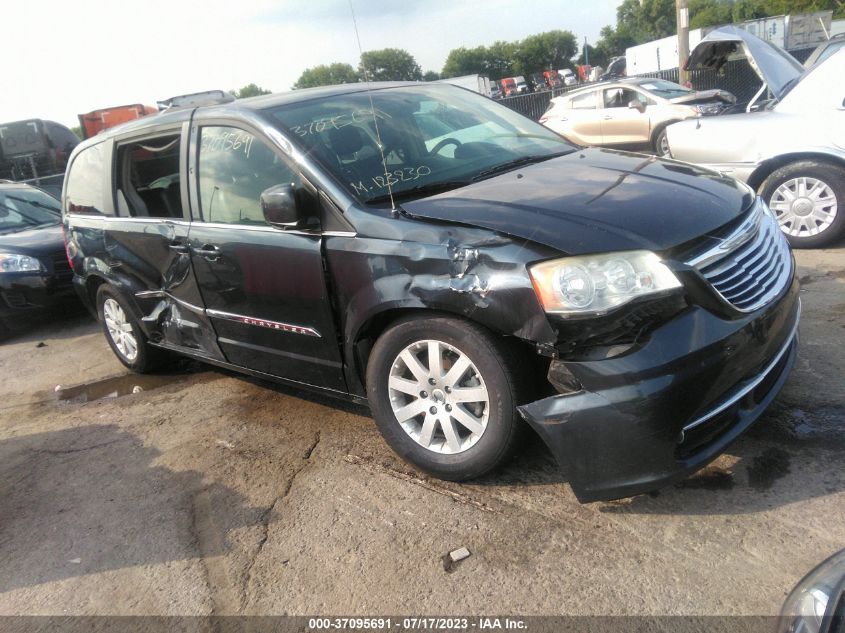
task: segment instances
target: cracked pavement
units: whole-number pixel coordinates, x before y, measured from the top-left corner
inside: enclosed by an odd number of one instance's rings
[[[487,614],[776,614],[788,590],[813,566],[845,545],[845,362],[845,248],[798,253],[804,310],[798,363],[784,391],[765,417],[723,456],[693,478],[657,493],[616,502],[580,505],[540,442],[530,437],[511,464],[482,480],[461,484],[433,480],[399,460],[383,443],[365,408],[321,398],[192,363],[148,383],[144,377],[96,383],[125,373],[94,323],[82,315],[58,316],[0,345],[0,537],[0,614]],[[92,382],[91,397],[60,402],[54,389]],[[472,554],[447,574],[441,557],[462,546]]]

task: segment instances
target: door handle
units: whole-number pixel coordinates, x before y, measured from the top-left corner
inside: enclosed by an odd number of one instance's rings
[[[605,115],[603,119],[606,120],[610,120],[614,118],[610,115]]]
[[[219,258],[220,254],[219,246],[214,245],[210,244],[206,244],[201,247],[192,249],[195,254],[202,256],[211,261],[215,261]]]
[[[174,240],[169,243],[169,248],[173,251],[180,254],[186,254],[190,251],[188,247],[183,241]]]

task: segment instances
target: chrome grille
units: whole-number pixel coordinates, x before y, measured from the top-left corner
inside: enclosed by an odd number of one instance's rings
[[[762,201],[758,199],[748,218],[716,247],[697,256],[689,263],[697,269],[723,299],[740,311],[749,312],[759,309],[779,296],[790,282],[793,270],[791,253],[786,239],[775,220]]]

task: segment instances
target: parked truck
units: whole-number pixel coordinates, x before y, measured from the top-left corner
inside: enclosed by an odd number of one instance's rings
[[[29,182],[60,193],[64,173],[69,156],[80,140],[69,128],[53,121],[38,119],[29,119],[6,123],[0,123],[0,179]]]
[[[449,78],[438,80],[438,82],[450,84],[466,88],[489,98],[492,97],[492,91],[490,79],[484,75],[475,74]]]
[[[82,133],[85,139],[89,138],[108,128],[155,113],[159,111],[157,107],[139,104],[126,105],[95,110],[78,116]]]

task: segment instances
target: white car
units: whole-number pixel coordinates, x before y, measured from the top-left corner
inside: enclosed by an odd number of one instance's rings
[[[684,121],[667,127],[668,143],[672,158],[702,165],[746,182],[761,195],[777,217],[781,228],[793,246],[808,248],[825,246],[845,236],[845,72],[845,50],[840,50],[808,70],[783,50],[736,27],[723,27],[710,34],[692,51],[687,68],[719,68],[729,56],[743,50],[775,99],[757,111]]]

